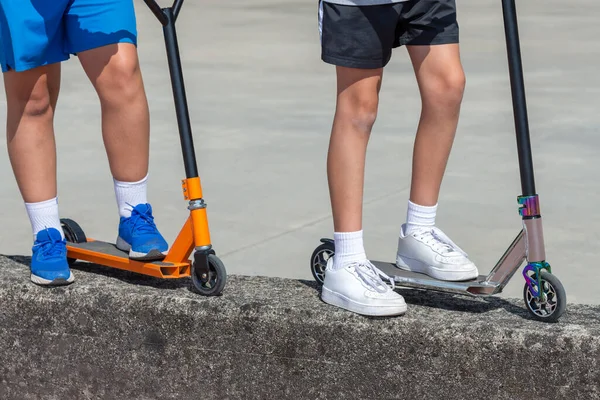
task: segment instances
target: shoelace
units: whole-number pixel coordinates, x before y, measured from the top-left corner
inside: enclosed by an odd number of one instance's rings
[[[143,232],[153,232],[156,230],[156,226],[153,221],[154,220],[153,216],[152,216],[147,213],[141,213],[130,204],[128,202],[127,204],[132,207],[131,221],[132,221],[134,231]]]
[[[382,278],[389,280],[393,291],[395,287],[394,280],[374,266],[371,262],[367,261],[363,261],[354,265],[354,269],[361,280],[368,286],[380,293],[384,293],[388,290],[386,286],[381,279]]]
[[[48,233],[49,240],[38,244],[38,245],[43,256],[49,258],[62,256],[64,253],[64,247],[56,245],[65,242],[61,239],[53,239]],[[46,231],[47,233],[47,228]]]
[[[430,228],[424,228],[416,233],[416,237],[417,236],[436,251],[443,254],[445,253],[458,252],[467,257],[467,253],[458,246],[445,234],[439,229],[435,227]]]

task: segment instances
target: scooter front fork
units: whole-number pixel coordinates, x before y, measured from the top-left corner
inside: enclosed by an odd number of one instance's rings
[[[200,180],[198,176],[193,178],[188,178],[182,181],[182,187],[185,200],[189,201],[188,207],[191,216],[193,240],[195,249],[194,254],[194,269],[203,280],[209,273],[209,267],[208,256],[213,253],[208,224],[206,209],[206,204],[204,200]]]
[[[523,275],[526,281],[526,283],[532,295],[537,298],[541,301],[545,301],[544,297],[545,295],[541,289],[542,288],[541,277],[541,271],[546,270],[551,274],[551,269],[550,265],[546,262],[529,262],[523,271]],[[533,279],[529,272],[534,272],[533,276],[537,279]]]
[[[551,269],[550,265],[546,260],[542,221],[538,194],[532,196],[518,196],[518,202],[521,206],[519,212],[523,219],[523,225],[525,233],[526,253],[526,258],[528,263],[523,270],[523,275],[527,285],[532,295],[542,301],[545,295],[542,289],[541,271],[546,270],[551,274]]]

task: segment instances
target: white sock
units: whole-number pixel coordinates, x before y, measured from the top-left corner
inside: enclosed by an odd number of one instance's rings
[[[43,230],[51,228],[57,229],[61,234],[61,235],[64,240],[64,233],[61,226],[58,209],[58,202],[57,197],[45,201],[33,203],[25,203],[26,208],[31,224],[33,233],[34,241],[36,240],[37,233]]]
[[[433,206],[422,206],[414,203],[409,200],[408,203],[407,218],[406,225],[404,230],[404,234],[407,235],[414,231],[416,229],[420,227],[429,226],[433,227],[435,225],[435,221],[437,208],[437,204]]]
[[[147,184],[148,174],[143,179],[137,182],[122,182],[113,178],[115,194],[120,216],[127,218],[131,216],[132,208],[140,204],[147,204]]]
[[[334,232],[335,253],[334,257],[333,266],[334,270],[342,268],[352,262],[362,261],[367,259],[363,244],[363,230],[353,232]]]

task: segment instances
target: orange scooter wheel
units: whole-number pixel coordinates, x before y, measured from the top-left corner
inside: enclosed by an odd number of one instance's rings
[[[225,267],[221,260],[215,254],[208,254],[207,257],[208,270],[203,268],[194,261],[192,265],[191,276],[195,290],[200,294],[206,296],[217,296],[221,294],[225,286],[227,278]]]

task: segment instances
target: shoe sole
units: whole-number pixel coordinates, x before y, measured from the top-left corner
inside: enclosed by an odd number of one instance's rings
[[[396,316],[405,314],[407,310],[407,305],[380,306],[366,305],[355,301],[323,287],[322,290],[321,298],[325,303],[342,308],[355,313],[367,316]]]
[[[167,255],[167,251],[161,253],[158,249],[153,249],[147,253],[137,252],[132,250],[130,244],[120,237],[118,237],[116,243],[116,247],[120,250],[128,253],[130,259],[138,261],[159,261],[164,259]]]
[[[60,286],[65,286],[70,284],[74,282],[74,276],[71,271],[68,279],[58,278],[53,280],[49,280],[33,274],[31,274],[30,278],[33,283],[42,286],[53,286],[51,287]]]
[[[403,270],[413,272],[425,274],[435,279],[445,281],[465,281],[474,279],[478,277],[478,271],[476,267],[470,270],[462,270],[456,271],[446,270],[442,270],[426,264],[421,261],[410,258],[397,255],[396,262],[396,267]]]

